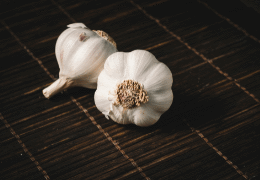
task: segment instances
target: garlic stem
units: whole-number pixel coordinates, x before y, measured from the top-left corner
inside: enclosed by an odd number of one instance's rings
[[[70,79],[65,77],[61,77],[49,86],[43,90],[43,95],[47,98],[49,99],[50,98],[54,95],[68,88],[69,87],[71,87],[71,84],[74,82]]]

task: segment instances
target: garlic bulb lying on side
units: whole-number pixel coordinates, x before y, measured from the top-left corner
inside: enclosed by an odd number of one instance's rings
[[[96,31],[88,29],[84,24],[80,23],[75,23],[68,25],[69,28],[62,32],[57,41],[55,48],[55,52],[58,63],[60,70],[59,75],[59,79],[52,84],[48,87],[43,90],[43,93],[46,98],[49,98],[54,95],[70,87],[75,86],[79,86],[94,89],[97,87],[97,79],[100,72],[102,71],[104,63],[108,56],[113,53],[117,52],[116,45],[113,39],[104,32],[99,30]]]
[[[172,103],[173,99],[172,85],[173,81],[172,74],[169,68],[164,64],[158,61],[150,52],[143,50],[137,50],[127,53],[117,52],[109,56],[104,65],[104,68],[101,72],[98,78],[97,90],[96,90],[94,98],[96,106],[106,117],[108,119],[109,117],[116,122],[120,124],[135,124],[139,126],[149,126],[157,122],[162,114],[169,109]]]

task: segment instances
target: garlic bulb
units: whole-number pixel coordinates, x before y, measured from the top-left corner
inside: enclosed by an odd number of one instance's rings
[[[150,52],[143,50],[135,50],[129,53],[117,52],[109,56],[104,65],[104,68],[101,72],[98,78],[97,89],[94,98],[96,106],[106,117],[108,120],[110,118],[114,121],[120,124],[135,124],[139,126],[149,126],[157,122],[162,114],[169,109],[173,100],[173,93],[171,88],[173,81],[172,74],[169,68],[164,64],[158,61]]]
[[[48,87],[43,90],[43,93],[46,98],[49,98],[57,93],[62,91],[70,87],[75,86],[79,86],[94,89],[97,87],[97,79],[99,74],[103,68],[104,63],[108,56],[113,53],[117,52],[116,45],[113,39],[104,32],[99,30],[97,31],[92,31],[85,26],[84,24],[80,23],[75,23],[68,25],[69,28],[62,32],[58,39],[56,43],[55,49],[55,53],[58,63],[60,70],[59,75],[59,79],[52,84]]]

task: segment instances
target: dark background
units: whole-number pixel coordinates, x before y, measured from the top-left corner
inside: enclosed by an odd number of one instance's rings
[[[209,0],[187,0],[181,1],[159,0],[110,1],[100,0],[85,1],[55,0],[31,1],[3,0],[0,5],[0,46],[1,50],[0,63],[0,179],[136,179],[205,179],[258,179],[260,172],[259,142],[260,112],[259,102],[260,94],[260,25],[260,5],[258,1],[248,0],[213,1]],[[120,125],[106,118],[96,109],[93,98],[95,90],[80,88],[69,89],[67,93],[61,93],[48,100],[42,94],[42,90],[53,82],[52,75],[58,79],[59,68],[54,53],[55,43],[60,33],[66,29],[66,25],[75,21],[84,23],[89,29],[103,30],[116,40],[119,51],[129,52],[136,49],[145,49],[154,54],[158,60],[166,64],[172,70],[174,100],[170,108],[154,126],[143,128],[132,125]],[[82,105],[82,109],[71,100],[75,99]],[[88,114],[84,113],[83,108],[87,110]],[[94,122],[90,117],[94,117]]]

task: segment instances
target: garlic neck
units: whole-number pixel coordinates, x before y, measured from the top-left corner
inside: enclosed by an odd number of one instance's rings
[[[43,93],[46,98],[50,98],[54,95],[72,86],[73,82],[71,79],[65,77],[61,77],[49,86],[43,90]]]
[[[123,107],[127,109],[131,109],[140,106],[143,102],[143,104],[147,102],[148,102],[148,98],[146,90],[144,90],[141,84],[135,81],[131,80],[124,80],[121,84],[117,85],[116,94],[116,99],[114,103],[116,106],[120,105]]]

